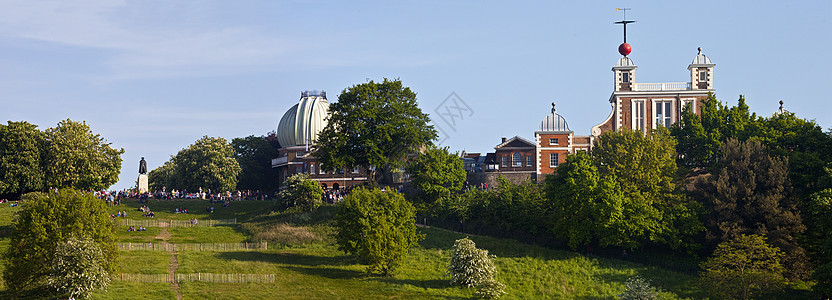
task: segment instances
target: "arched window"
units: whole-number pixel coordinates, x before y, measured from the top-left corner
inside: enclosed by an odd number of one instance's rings
[[[521,167],[522,165],[522,157],[520,153],[518,152],[516,152],[512,154],[512,167]]]

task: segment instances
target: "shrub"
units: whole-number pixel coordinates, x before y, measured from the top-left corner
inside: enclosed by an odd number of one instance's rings
[[[316,181],[310,180],[308,174],[301,173],[290,176],[286,180],[286,189],[280,192],[280,196],[288,207],[299,207],[302,209],[309,211],[316,209],[322,204],[322,199],[323,189]]]
[[[7,249],[4,258],[6,267],[3,274],[6,285],[12,292],[18,294],[25,291],[44,287],[52,272],[53,258],[59,246],[68,241],[73,236],[84,236],[92,240],[106,258],[100,261],[102,268],[111,274],[115,272],[118,250],[114,242],[114,227],[103,201],[96,198],[91,194],[70,190],[60,190],[57,194],[53,192],[47,193],[32,193],[24,195],[19,215],[13,222],[14,230],[12,231],[10,245]]]
[[[367,273],[377,273],[387,276],[401,263],[411,247],[424,237],[416,231],[415,220],[415,208],[402,195],[395,191],[383,192],[377,189],[369,190],[362,188],[353,190],[339,205],[336,214],[336,226],[337,230],[336,239],[340,249],[353,255],[357,255],[363,263],[368,264]]]
[[[73,235],[66,241],[59,244],[56,248],[55,256],[52,261],[51,273],[47,281],[47,285],[63,295],[68,294],[75,297],[83,298],[87,298],[94,290],[106,287],[110,280],[107,272],[104,268],[105,260],[105,255],[92,239],[85,237],[79,238]]]
[[[655,288],[650,285],[648,281],[641,277],[637,275],[632,277],[628,278],[625,284],[625,291],[621,294],[618,295],[618,299],[623,300],[654,300],[658,299],[658,292]]]
[[[779,262],[783,254],[780,250],[767,244],[764,237],[760,235],[740,235],[730,240],[720,243],[709,260],[702,263],[703,272],[700,274],[703,285],[715,294],[715,298],[735,298],[748,299],[753,297],[756,292],[765,292],[779,289],[785,281],[783,275],[784,269]]]
[[[493,255],[489,255],[487,250],[481,249],[477,249],[475,243],[466,237],[455,241],[453,248],[453,253],[448,268],[448,272],[451,277],[451,284],[477,288],[477,296],[484,298],[496,298],[504,294],[504,285],[496,280],[497,269],[492,261]]]

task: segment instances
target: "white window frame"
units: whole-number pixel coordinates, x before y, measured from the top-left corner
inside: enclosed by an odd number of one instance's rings
[[[509,157],[507,156],[502,156],[501,159],[501,167],[508,167],[509,161]]]
[[[620,73],[622,74],[622,83],[630,83],[630,73],[625,71],[625,72]]]
[[[631,127],[634,130],[640,130],[644,131],[646,127],[646,107],[647,109],[646,103],[646,99],[631,99],[632,122]],[[639,112],[639,108],[641,109]]]
[[[309,173],[312,174],[316,174],[315,171],[316,171],[315,168],[315,164],[309,164]]]
[[[549,141],[549,145],[558,145],[559,143],[559,138],[550,138]]]
[[[707,82],[707,72],[706,70],[703,70],[699,71],[699,76],[698,81],[701,82]]]
[[[558,167],[559,163],[559,154],[557,153],[550,153],[550,167],[553,168]]]
[[[682,102],[681,108],[683,112],[686,106],[687,108],[687,106],[689,103],[692,110],[693,108],[693,112],[696,112],[696,98],[684,98],[681,100]]]
[[[534,165],[534,163],[533,156],[526,156],[526,166],[529,167],[533,167]]]
[[[522,167],[523,161],[523,157],[521,153],[517,152],[513,153],[512,152],[511,165],[513,167]]]
[[[675,99],[652,99],[651,104],[652,111],[651,114],[651,120],[653,120],[652,129],[657,129],[659,124],[669,128],[669,126],[665,124],[669,119],[671,125],[675,123],[675,117],[676,113],[675,108]],[[656,109],[656,104],[662,103],[662,113],[661,120],[656,120],[660,117]],[[670,106],[670,116],[663,115],[666,107],[666,106]]]

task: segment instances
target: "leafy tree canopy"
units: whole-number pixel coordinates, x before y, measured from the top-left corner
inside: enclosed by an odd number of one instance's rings
[[[19,199],[22,194],[43,189],[45,180],[43,169],[43,152],[45,148],[45,134],[37,129],[37,125],[26,122],[15,122],[9,121],[7,126],[0,124],[0,194],[14,194]]]
[[[713,243],[721,243],[739,234],[759,234],[767,237],[771,243],[787,254],[785,262],[791,277],[804,278],[808,275],[804,250],[796,243],[795,236],[805,230],[802,219],[794,201],[787,197],[790,188],[788,176],[787,158],[771,157],[764,145],[759,140],[738,141],[731,138],[720,147],[720,159],[714,174],[704,181],[701,187],[705,195],[705,204],[709,212],[704,223],[708,229],[707,238]]]
[[[237,177],[241,170],[240,165],[234,157],[234,150],[225,138],[204,136],[189,147],[181,150],[158,170],[152,170],[149,176],[150,185],[157,187],[164,186],[168,188],[183,189],[195,191],[201,188],[205,191],[217,192],[234,190],[237,184]]]
[[[100,190],[105,189],[117,182],[121,168],[123,149],[113,149],[110,143],[106,143],[98,134],[94,134],[85,122],[78,122],[67,119],[59,122],[57,126],[46,130],[47,147],[46,152],[46,182],[49,187],[62,188],[70,188],[82,190]]]
[[[411,181],[414,187],[419,190],[421,194],[417,202],[425,210],[436,200],[446,199],[457,192],[461,189],[466,178],[466,173],[463,168],[462,162],[458,156],[449,152],[448,147],[440,148],[430,147],[408,164],[407,171],[411,176]]]
[[[53,258],[58,249],[58,245],[66,242],[73,236],[85,236],[91,239],[103,253],[104,259],[100,266],[109,274],[114,274],[118,252],[116,247],[114,233],[115,227],[110,219],[104,202],[96,198],[90,193],[84,193],[69,189],[63,189],[56,193],[32,193],[24,195],[19,215],[13,222],[10,245],[7,249],[4,258],[6,267],[2,274],[8,288],[16,293],[45,286],[52,273]]]
[[[278,190],[278,183],[275,179],[278,175],[278,170],[271,167],[271,159],[278,157],[279,153],[277,149],[268,141],[266,137],[252,135],[242,138],[234,138],[231,143],[234,150],[234,156],[241,168],[238,178],[236,189],[241,190],[259,190],[265,192],[272,192]]]
[[[319,207],[322,203],[323,188],[316,181],[309,179],[309,175],[304,173],[299,173],[291,176],[286,180],[286,189],[280,192],[280,196],[287,205],[291,207],[300,207],[301,209],[310,211]]]
[[[700,275],[702,284],[708,288],[718,299],[750,299],[759,292],[771,291],[780,288],[785,281],[783,274],[784,270],[780,263],[783,253],[777,248],[767,244],[764,237],[759,235],[747,235],[741,234],[720,244],[709,259],[701,264],[703,271]]]
[[[632,131],[607,132],[597,139],[592,152],[594,162],[602,178],[614,181],[610,188],[602,189],[608,195],[606,200],[607,214],[615,220],[620,220],[620,226],[608,227],[620,231],[606,237],[628,237],[614,243],[635,247],[642,240],[664,243],[674,248],[681,246],[691,248],[697,245],[690,240],[692,236],[703,229],[698,220],[698,204],[687,199],[675,189],[674,177],[676,172],[676,162],[675,141],[664,127],[658,129],[647,133]],[[617,201],[616,184],[623,194],[620,217],[614,214]]]
[[[363,263],[368,264],[367,272],[388,276],[401,264],[408,252],[424,236],[417,232],[415,224],[415,208],[400,194],[394,191],[383,192],[378,189],[369,190],[364,188],[353,189],[338,206],[336,215],[337,241],[339,249],[359,257]]]
[[[422,112],[417,105],[416,94],[403,85],[401,81],[384,79],[383,82],[369,82],[352,86],[342,91],[337,102],[330,105],[328,123],[318,136],[314,153],[321,163],[324,170],[349,169],[358,166],[387,168],[404,166],[405,157],[418,151],[420,147],[431,144],[432,140],[436,138],[436,131],[429,123],[428,115]]]

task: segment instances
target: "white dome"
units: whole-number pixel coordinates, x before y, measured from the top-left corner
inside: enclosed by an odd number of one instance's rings
[[[628,57],[624,56],[619,59],[616,64],[616,67],[631,67],[635,66],[634,62]]]
[[[312,145],[317,138],[319,132],[326,126],[328,113],[329,104],[326,99],[325,94],[321,93],[312,93],[304,92],[298,104],[287,110],[280,120],[277,131],[277,136],[281,147],[305,145]]]
[[[539,131],[544,132],[566,132],[571,131],[568,126],[567,122],[563,117],[556,113],[555,104],[556,103],[552,103],[552,113],[547,116],[541,123],[540,126]]]
[[[702,48],[700,47],[696,50],[698,50],[698,54],[697,55],[692,62],[691,65],[707,65],[712,66],[714,65],[709,58],[704,54],[702,54]]]
[[[694,59],[691,64],[694,65],[708,65],[712,64],[711,60],[705,55],[700,53]]]

